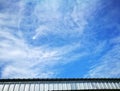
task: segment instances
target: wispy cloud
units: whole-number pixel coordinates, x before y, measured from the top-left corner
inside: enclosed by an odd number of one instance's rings
[[[120,67],[120,39],[119,35],[120,37],[120,30],[118,26],[120,19],[119,19],[120,17],[118,16],[117,15],[119,11],[120,8],[116,3],[119,3],[119,1],[117,2],[118,1],[112,1],[108,3],[107,3],[108,4],[104,6],[103,3],[106,3],[106,2],[99,3],[102,5],[100,12],[101,10],[102,14],[97,16],[98,18],[99,16],[100,21],[98,20],[96,25],[95,23],[96,29],[94,26],[94,32],[93,36],[96,36],[97,36],[98,40],[100,44],[101,45],[96,47],[98,47],[94,52],[101,50],[100,51],[104,50],[100,53],[99,57],[98,57],[92,60],[96,62],[91,63],[93,62],[90,63],[94,65],[90,68],[90,70],[87,75],[84,76],[87,77],[120,77],[120,69],[119,71]],[[116,4],[117,7],[113,8],[111,8],[115,6],[113,5]],[[106,14],[104,10],[108,11],[107,12]],[[113,18],[115,18],[114,20],[113,22]],[[98,42],[93,42],[96,43]],[[96,17],[95,15],[94,17]],[[93,37],[95,38],[97,37],[95,37]]]
[[[91,26],[89,30],[90,21],[94,16],[94,12],[96,15],[96,10],[99,5],[100,7],[100,0],[91,0],[93,1],[85,0],[74,0],[76,1],[70,0],[67,1],[63,0],[45,0],[41,1],[37,0],[36,1],[28,0],[22,0],[18,1],[14,0],[14,3],[9,0],[7,2],[2,0],[0,3],[0,64],[1,72],[0,76],[3,78],[17,78],[24,77],[22,78],[35,77],[58,77],[59,72],[57,68],[53,68],[57,65],[62,64],[66,64],[77,60],[82,61],[82,58],[95,55],[95,57],[101,54],[106,48],[107,40],[103,40],[99,41],[93,36],[99,32],[93,32]],[[120,72],[119,71],[115,72],[113,71],[119,69],[119,51],[119,37],[111,40],[111,44],[116,44],[99,59],[99,63],[90,70],[86,76],[89,77],[103,77],[119,76]],[[110,68],[113,68],[111,72]],[[98,23],[94,25],[99,25]],[[92,59],[86,60],[88,61]],[[101,74],[105,74],[103,75],[101,76]],[[113,64],[110,63],[113,62]]]
[[[105,52],[107,53],[103,53],[102,57],[101,57],[98,59],[97,60],[98,64],[97,62],[94,66],[93,65],[87,75],[84,76],[87,77],[92,77],[96,78],[103,77],[120,77],[120,69],[119,71],[120,67],[120,37],[116,37],[114,38],[113,38],[109,40],[111,45],[112,45],[110,49],[107,51]],[[103,49],[101,46],[99,50],[102,50]]]
[[[49,46],[45,46],[33,47],[27,44],[22,38],[18,38],[11,33],[11,32],[6,31],[2,32],[4,31],[0,32],[1,36],[0,49],[0,57],[1,63],[7,62],[8,63],[2,71],[2,77],[21,77],[19,76],[26,77],[41,77],[46,74],[46,77],[48,73],[48,77],[49,76],[53,74],[55,75],[52,71],[52,69],[48,71],[47,72],[48,68],[50,67],[58,63],[60,63],[60,59],[67,58],[63,56],[66,55],[71,51],[75,49],[75,47],[73,49],[72,46],[74,46],[78,47],[75,45],[67,45],[63,47],[57,48],[50,48]],[[66,50],[64,49],[69,48]],[[33,75],[28,75],[31,74]],[[45,67],[49,67],[47,68]]]
[[[64,1],[54,1],[44,0],[46,1],[37,2],[37,4],[36,5],[35,2],[30,1],[30,2],[25,1],[27,2],[20,1],[22,2],[17,2],[14,4],[11,2],[0,2],[1,6],[3,3],[3,7],[0,9],[5,13],[1,12],[0,15],[0,41],[1,39],[0,46],[0,62],[1,64],[7,62],[6,66],[3,68],[1,76],[3,78],[26,77],[51,77],[57,75],[56,70],[52,69],[56,64],[69,62],[85,55],[86,55],[86,53],[76,54],[75,55],[71,52],[81,46],[80,43],[74,41],[69,44],[64,44],[66,45],[56,47],[52,47],[48,44],[38,45],[40,46],[35,46],[29,43],[29,41],[33,41],[33,42],[37,41],[35,39],[39,39],[39,41],[43,40],[38,38],[42,36],[48,37],[52,35],[53,34],[56,36],[60,36],[62,39],[64,36],[64,40],[67,36],[71,36],[73,38],[78,32],[82,33],[86,24],[87,24],[87,19],[86,21],[87,15],[84,19],[85,14],[90,12],[86,11],[86,8],[90,5],[92,5],[92,3],[87,3],[89,5],[85,6],[84,8],[84,4],[86,4],[86,2],[82,3],[78,1],[76,4],[71,6],[72,2],[71,0],[69,5],[68,6],[67,4],[68,8],[69,10],[70,6],[72,11],[70,13],[67,9],[66,5],[61,3],[68,3]],[[33,8],[32,14],[31,11],[27,11],[27,9],[32,9]],[[9,10],[8,4],[12,5]],[[65,14],[63,13],[64,8],[66,9]],[[79,7],[79,4],[83,5],[82,6],[83,7]],[[81,12],[79,14],[78,12],[80,8]],[[12,7],[16,7],[15,11]],[[28,40],[30,36],[32,40]],[[34,7],[31,5],[34,5],[35,3]],[[33,19],[37,19],[37,21],[35,20]],[[70,60],[67,59],[70,58]],[[26,6],[27,3],[27,8]],[[54,46],[54,41],[53,44]]]

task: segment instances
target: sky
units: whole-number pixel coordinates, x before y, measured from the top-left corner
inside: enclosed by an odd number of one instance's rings
[[[120,0],[0,0],[0,78],[60,78],[116,78],[120,78]]]

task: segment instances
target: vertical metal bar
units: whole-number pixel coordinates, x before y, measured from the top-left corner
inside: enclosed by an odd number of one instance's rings
[[[86,83],[86,89],[91,89],[89,87],[89,83],[87,81]]]
[[[84,81],[82,84],[83,85],[83,89],[85,89],[86,88],[85,83]]]
[[[105,89],[108,89],[107,83],[106,82],[104,83]]]
[[[11,83],[9,83],[8,90],[9,91]]]
[[[84,90],[85,89],[84,86],[84,82],[82,80],[81,84],[81,88]]]
[[[90,89],[92,89],[92,85],[90,81],[89,83]]]
[[[43,84],[42,87],[43,85],[42,89],[44,90],[41,91],[45,91],[45,83],[41,83]]]
[[[100,82],[101,86],[101,89],[104,89],[104,86],[102,82]]]
[[[49,85],[49,81],[48,84],[48,91],[50,90]]]
[[[77,82],[75,82],[75,89],[77,89]]]
[[[68,90],[68,82],[66,82],[66,90]]]
[[[24,83],[24,87],[23,91],[25,91],[26,83]]]
[[[59,82],[57,80],[56,85],[57,83],[56,87],[58,91],[59,88]]]
[[[89,81],[87,83],[88,89],[91,89],[91,85]]]
[[[118,82],[119,88],[120,90],[120,82]]]
[[[113,89],[112,88],[111,82],[108,82],[108,85],[109,89]]]
[[[3,83],[2,91],[4,91],[5,83]]]
[[[100,85],[98,81],[96,84],[97,89],[100,89]]]
[[[54,89],[54,81],[53,83],[53,91]]]
[[[19,86],[18,91],[20,91],[21,83],[19,81]]]
[[[4,89],[4,91],[8,91],[9,84],[7,83],[6,82]]]
[[[38,90],[39,91],[40,91],[40,82],[38,82],[38,87],[39,85]]]
[[[113,89],[116,89],[116,87],[113,81],[112,84]]]
[[[117,90],[118,89],[120,88],[118,84],[118,82],[113,83],[115,84]]]
[[[16,83],[14,83],[13,91],[15,91],[15,89]]]
[[[58,80],[58,90],[61,90],[60,86],[60,82]]]
[[[30,91],[30,89],[31,83],[27,83],[29,84],[28,91]]]
[[[94,82],[91,83],[92,87],[92,89],[97,89],[95,80]]]
[[[38,91],[40,91],[40,85],[38,81]]]
[[[19,83],[20,82],[16,83],[15,90],[16,91],[20,90],[19,89]]]
[[[35,91],[36,82],[35,84],[34,82],[34,91]]]

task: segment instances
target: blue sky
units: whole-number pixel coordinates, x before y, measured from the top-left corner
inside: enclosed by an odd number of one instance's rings
[[[94,78],[99,77],[120,77],[120,11],[120,0],[0,0],[0,78],[44,78],[48,77],[51,78],[61,77],[65,78],[72,77],[70,78],[77,77],[83,78],[86,77]]]

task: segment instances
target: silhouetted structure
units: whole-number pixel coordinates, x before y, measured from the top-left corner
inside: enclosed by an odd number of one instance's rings
[[[120,90],[120,78],[51,78],[49,79],[45,78],[43,79],[0,79],[0,91],[76,91],[87,90],[91,91],[95,90],[99,90],[104,91],[102,90],[106,90],[110,91],[109,90],[113,91],[114,90],[118,90],[116,91]]]

